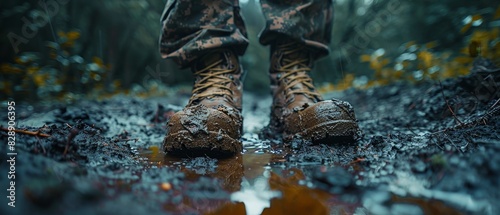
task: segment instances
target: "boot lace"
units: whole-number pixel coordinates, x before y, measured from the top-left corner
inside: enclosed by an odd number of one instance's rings
[[[293,94],[303,94],[311,98],[319,99],[321,94],[315,92],[313,82],[307,72],[311,71],[311,69],[308,65],[309,59],[305,57],[302,58],[292,59],[284,57],[282,60],[283,65],[277,71],[283,74],[277,79],[282,83],[286,83],[285,87],[286,95],[286,99],[289,100]],[[278,46],[282,51],[284,56],[296,54],[303,51],[303,47],[295,45],[297,44],[292,42]],[[294,90],[294,87],[299,84],[306,86]]]
[[[223,96],[225,95],[230,96],[234,95],[231,90],[227,85],[233,81],[227,74],[234,73],[235,69],[230,69],[220,68],[219,65],[224,61],[221,59],[194,73],[195,76],[199,76],[201,79],[195,82],[192,92],[192,96],[189,101],[188,105],[190,105],[196,101],[200,101],[207,98],[217,96]],[[221,90],[208,91],[206,90],[210,88],[217,88]]]

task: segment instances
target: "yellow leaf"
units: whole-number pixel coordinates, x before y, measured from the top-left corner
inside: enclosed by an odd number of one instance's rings
[[[433,54],[427,51],[423,51],[419,53],[418,54],[418,58],[423,62],[425,67],[429,67],[433,65],[432,64]]]
[[[438,44],[438,42],[437,41],[434,41],[430,42],[426,44],[425,45],[427,49],[431,49],[436,47]]]
[[[40,69],[38,67],[29,67],[28,66],[27,71],[29,75],[33,75]]]
[[[385,60],[384,58],[381,62],[381,66],[384,67],[390,63],[390,61],[387,57]]]
[[[459,75],[466,75],[470,73],[470,69],[467,67],[463,67],[459,69],[458,72]]]
[[[482,43],[488,44],[489,42],[490,36],[490,32],[481,30],[477,30],[475,31],[474,31],[471,37],[471,40],[478,41]]]
[[[97,57],[94,57],[92,58],[94,63],[96,64],[101,68],[105,67],[104,66],[103,60],[101,58]]]
[[[62,31],[58,31],[57,33],[59,37],[63,38],[67,37],[65,32]]]
[[[467,32],[472,26],[472,22],[467,23],[463,28],[462,26],[461,33],[463,34]]]
[[[482,19],[482,16],[478,14],[472,16],[472,21],[471,22],[477,21]]]
[[[33,79],[34,82],[36,86],[43,86],[45,85],[46,75],[40,74],[38,74],[34,76]]]
[[[410,61],[406,60],[405,60],[402,62],[403,68],[408,68],[406,67],[410,66]]]
[[[393,75],[394,79],[401,79],[404,73],[402,72],[404,71],[394,71]]]
[[[68,48],[69,48],[74,46],[74,42],[71,40],[69,40],[67,41],[62,44],[63,47]]]
[[[360,56],[361,63],[362,62],[370,62],[371,60],[371,56],[366,54],[364,54]]]
[[[67,36],[69,40],[75,40],[79,38],[80,37],[80,33],[77,31],[71,31],[67,33]]]
[[[409,41],[411,42],[407,42],[405,46],[407,47],[405,48],[410,48],[412,46],[416,44],[416,42],[414,41]]]
[[[377,80],[378,84],[381,86],[383,86],[389,84],[389,80],[387,79],[379,79],[381,80]]]
[[[456,62],[463,64],[467,64],[472,62],[473,60],[473,59],[469,57],[465,57],[461,56],[462,57],[457,57],[453,60]]]
[[[375,58],[370,61],[370,68],[372,68],[372,69],[377,71],[380,70],[390,62],[389,59],[386,58],[381,60],[382,61],[378,61],[381,59],[379,58]]]

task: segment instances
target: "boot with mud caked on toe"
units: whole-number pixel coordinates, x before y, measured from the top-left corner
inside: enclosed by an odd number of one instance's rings
[[[217,157],[228,157],[233,155],[242,151],[242,144],[239,140],[242,134],[241,98],[242,86],[242,70],[237,57],[231,50],[226,49],[222,49],[208,53],[195,62],[194,66],[191,68],[195,76],[195,81],[190,100],[186,107],[172,116],[167,125],[167,134],[163,142],[164,151],[169,155],[188,157],[202,156]]]
[[[273,130],[282,134],[283,140],[287,143],[305,142],[310,143],[329,143],[350,142],[354,141],[357,137],[359,130],[353,108],[348,102],[336,99],[324,100],[314,87],[313,82],[309,74],[313,66],[314,58],[312,54],[306,46],[291,40],[285,40],[271,45],[271,67],[269,72],[271,83],[271,92],[273,97],[273,101],[271,113],[271,120],[269,127]]]

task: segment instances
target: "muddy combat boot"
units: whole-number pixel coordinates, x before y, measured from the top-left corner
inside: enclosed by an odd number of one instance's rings
[[[285,41],[287,42],[277,43],[271,47],[272,54],[271,59],[270,77],[271,81],[271,92],[273,95],[273,102],[271,116],[271,121],[269,127],[276,132],[281,132],[286,143],[293,143],[292,146],[297,147],[294,143],[327,143],[350,142],[357,138],[358,131],[358,127],[352,106],[347,102],[335,99],[327,100],[323,100],[319,93],[315,89],[312,80],[308,74],[312,67],[314,59],[311,53],[304,46],[292,41]]]
[[[240,79],[243,75],[236,55],[231,50],[219,50],[214,52],[209,53],[197,61],[192,70],[195,75],[195,83],[192,91],[192,95],[187,106],[170,118],[167,127],[167,135],[164,140],[164,149],[167,154],[181,156],[187,156],[191,157],[198,156],[225,157],[233,155],[242,151],[242,145],[239,139],[242,133],[241,99],[242,83]]]

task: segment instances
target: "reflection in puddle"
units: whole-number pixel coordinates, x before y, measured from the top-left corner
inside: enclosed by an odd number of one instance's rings
[[[200,158],[184,159],[166,156],[158,147],[153,147],[140,153],[141,157],[145,158],[149,166],[153,168],[164,166],[182,171],[185,175],[187,180],[195,181],[204,176],[218,179],[222,184],[222,188],[230,194],[227,199],[217,200],[202,200],[184,199],[183,204],[210,214],[344,214],[391,214],[401,212],[409,214],[459,214],[457,211],[439,201],[415,198],[394,196],[387,191],[353,191],[348,196],[344,193],[336,194],[313,188],[300,168],[285,168],[285,153],[270,153],[271,149],[265,148],[258,145],[247,145],[243,154],[231,158],[218,160],[207,158]],[[165,207],[166,211],[175,212],[179,205]],[[326,171],[330,166],[317,165],[317,170]],[[160,186],[164,190],[170,190],[171,186],[167,183]]]
[[[245,204],[246,208],[246,213],[249,215],[257,215],[262,213],[264,209],[270,207],[271,199],[276,198],[282,197],[282,193],[280,191],[272,190],[269,188],[268,178],[264,177],[260,177],[255,179],[253,185],[252,185],[246,180],[243,181],[241,190],[232,194],[231,197],[231,201],[236,202],[241,202]]]
[[[156,147],[152,147],[148,150],[141,151],[141,156],[145,158],[150,166],[165,166],[183,171],[187,180],[195,180],[202,176],[206,176],[219,179],[222,183],[222,187],[231,194],[230,198],[232,202],[225,203],[216,210],[212,211],[215,214],[286,214],[295,213],[299,211],[309,214],[328,214],[329,209],[334,202],[338,202],[338,199],[324,191],[309,188],[304,185],[300,185],[301,181],[305,180],[305,177],[301,170],[297,169],[286,170],[282,164],[285,160],[281,154],[267,152],[261,147],[255,145],[246,147],[245,153],[231,158],[219,160],[204,158],[184,159],[167,156]],[[352,213],[358,204],[353,209],[337,211],[348,211]],[[167,189],[171,188],[166,184]]]

